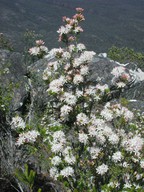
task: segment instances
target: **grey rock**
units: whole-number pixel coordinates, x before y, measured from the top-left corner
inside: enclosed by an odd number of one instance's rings
[[[90,73],[89,78],[91,82],[97,83],[108,84],[110,88],[113,92],[114,93],[111,98],[111,100],[116,98],[118,99],[122,97],[125,98],[130,101],[129,106],[130,104],[131,108],[140,109],[140,111],[144,111],[144,73],[142,70],[138,69],[136,64],[135,63],[121,64],[117,62],[113,61],[108,58],[96,57],[90,65]],[[112,81],[113,76],[111,73],[112,69],[118,66],[123,66],[125,67],[127,71],[129,71],[132,76],[133,81],[123,89],[121,90],[116,89],[116,87],[113,87]]]
[[[26,96],[27,98],[27,92],[26,87],[27,81],[25,76],[24,75],[26,72],[26,68],[24,67],[22,55],[19,53],[12,52],[5,50],[0,50],[0,69],[1,73],[4,69],[5,72],[6,73],[0,76],[0,81],[2,82],[2,86],[6,88],[12,83],[15,85],[13,87],[12,85],[11,92],[12,100],[10,108],[12,112],[18,109],[23,105],[23,101]]]

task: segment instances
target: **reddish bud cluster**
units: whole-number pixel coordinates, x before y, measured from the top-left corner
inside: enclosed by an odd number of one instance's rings
[[[85,20],[84,16],[81,14],[75,14],[73,17],[73,19],[75,19],[79,21],[79,22]]]
[[[76,8],[76,11],[79,13],[81,13],[85,10],[81,8],[80,8]]]
[[[62,18],[63,22],[67,23],[64,25],[66,26],[61,26],[61,28],[57,31],[59,34],[59,42],[61,42],[61,41],[67,44],[76,40],[77,39],[76,37],[79,33],[83,32],[83,29],[79,26],[79,22],[84,21],[85,19],[82,13],[85,10],[81,8],[76,8],[77,13],[71,18],[69,18],[65,16]]]
[[[39,46],[44,45],[46,43],[42,40],[36,40],[36,45]]]

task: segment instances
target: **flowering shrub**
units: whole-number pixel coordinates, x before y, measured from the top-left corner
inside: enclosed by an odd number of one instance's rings
[[[17,117],[12,121],[12,125],[22,130],[17,141],[17,145],[22,146],[23,144],[36,147],[36,151],[43,155],[44,161],[47,161],[47,168],[42,169],[41,159],[37,160],[42,172],[48,169],[48,174],[54,181],[62,183],[64,191],[85,192],[92,192],[101,191],[105,192],[128,191],[143,191],[144,173],[144,154],[143,149],[144,145],[143,117],[138,117],[125,106],[118,103],[106,103],[103,108],[99,108],[99,102],[102,98],[104,94],[106,94],[110,91],[108,85],[102,85],[98,84],[94,86],[88,80],[89,70],[88,65],[93,59],[96,53],[92,51],[87,51],[85,45],[78,43],[77,35],[84,30],[78,24],[84,20],[83,9],[77,8],[77,12],[72,19],[64,17],[65,26],[61,26],[58,31],[59,35],[59,41],[66,43],[66,48],[52,49],[48,54],[56,59],[55,61],[49,62],[47,67],[43,73],[43,79],[48,86],[47,91],[49,98],[46,111],[37,130],[25,130],[24,125],[21,119]],[[111,72],[115,77],[124,81],[129,81],[129,77],[124,68],[118,67]]]

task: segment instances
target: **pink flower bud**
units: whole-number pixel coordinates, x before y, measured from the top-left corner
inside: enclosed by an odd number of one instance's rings
[[[69,41],[71,42],[75,40],[75,37],[71,36],[68,38],[68,42]]]
[[[67,18],[66,16],[63,16],[62,20],[64,21],[62,22],[65,22]]]
[[[80,8],[76,8],[76,11],[80,13],[81,13],[85,10],[81,8]]]
[[[44,44],[44,41],[42,40],[36,40],[36,45],[40,46]]]

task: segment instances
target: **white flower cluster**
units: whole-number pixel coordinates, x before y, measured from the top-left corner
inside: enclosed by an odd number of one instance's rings
[[[43,80],[47,80],[52,77],[52,76],[56,71],[59,67],[59,63],[56,61],[52,62],[49,62],[46,69],[43,71]]]
[[[72,26],[67,24],[68,25],[62,26],[61,26],[57,32],[61,35],[70,33],[70,32],[72,28]]]
[[[103,164],[101,165],[96,168],[96,172],[101,175],[104,175],[108,170],[109,169],[107,165],[105,164]]]
[[[13,116],[11,123],[11,128],[14,129],[20,128],[20,129],[24,130],[26,125],[25,124],[24,120],[20,117],[18,116],[14,117]]]
[[[49,68],[48,67],[44,70],[43,75],[43,80],[48,80],[49,78],[50,76],[51,78],[51,74],[52,74]]]
[[[103,85],[97,84],[96,87],[96,89],[100,90],[103,94],[105,91],[105,90],[109,89],[109,88],[107,84]]]
[[[74,169],[69,165],[71,165],[75,164],[76,160],[75,156],[72,153],[72,148],[66,145],[66,140],[65,135],[63,131],[55,131],[52,136],[53,137],[53,141],[51,143],[51,151],[57,156],[55,156],[51,159],[51,163],[53,167],[50,170],[50,177],[52,177],[55,181],[60,176],[66,177],[73,176],[74,174]],[[65,166],[68,165],[67,167],[62,168],[63,166],[63,162]]]
[[[67,177],[75,175],[74,174],[74,169],[72,167],[68,166],[69,167],[65,167],[62,171],[61,169],[60,175],[64,176],[62,177]]]
[[[86,116],[87,115],[83,113],[79,113],[77,116],[77,124],[80,125],[84,125],[88,124],[89,120],[90,119]]]
[[[68,60],[71,58],[71,54],[67,51],[65,51],[64,53],[63,51],[62,57],[63,59]]]
[[[126,86],[127,82],[129,82],[131,78],[129,74],[126,72],[126,68],[121,66],[117,66],[119,67],[115,67],[112,71],[111,74],[115,75],[114,76],[114,78],[112,80],[113,83],[117,85],[116,86],[119,88],[122,88]]]
[[[59,173],[57,168],[55,167],[51,167],[49,171],[50,175],[50,177],[54,179],[55,180],[57,180],[58,176],[59,178]]]
[[[58,156],[54,156],[51,161],[52,165],[54,166],[58,166],[62,161],[60,157]]]
[[[48,90],[47,89],[48,92],[57,93],[61,92],[63,90],[63,86],[66,81],[65,77],[64,76],[60,76],[58,79],[54,79],[54,80],[50,82]]]
[[[41,40],[37,40],[36,43],[36,47],[34,47],[30,48],[28,52],[31,54],[29,55],[38,56],[42,54],[47,54],[48,53],[48,49],[45,45],[44,47],[44,42]]]
[[[89,148],[89,151],[92,159],[97,159],[97,158],[99,155],[101,151],[101,149],[97,147],[93,147]]]
[[[68,92],[65,92],[62,97],[61,100],[65,102],[66,102],[67,105],[74,106],[76,104],[77,100],[76,96]]]
[[[73,154],[69,154],[67,155],[66,155],[64,159],[66,163],[71,164],[69,165],[75,164],[76,160],[75,156],[71,155]]]
[[[73,66],[75,68],[76,68],[83,64],[87,64],[87,63],[92,61],[94,56],[96,53],[92,51],[84,51],[80,56],[80,57],[74,59]]]
[[[58,55],[62,55],[64,50],[61,48],[54,48],[50,50],[48,54],[48,56],[52,57],[53,58],[54,58]]]
[[[122,145],[124,146],[126,150],[132,153],[139,154],[139,153],[142,149],[144,145],[144,139],[137,135],[135,135],[135,136],[129,139],[125,140],[124,140]]]
[[[55,154],[63,151],[66,141],[65,135],[63,131],[57,131],[51,136],[53,137],[53,141],[51,143],[51,148],[52,152],[56,153]]]
[[[116,163],[121,161],[123,157],[121,152],[119,151],[115,152],[112,156],[112,160]]]
[[[79,74],[76,74],[73,79],[73,83],[77,85],[83,82],[84,80],[83,76]]]
[[[68,120],[69,116],[69,114],[73,109],[71,106],[67,105],[63,105],[60,110],[60,117],[62,121],[64,121]]]
[[[106,107],[107,108],[104,108],[101,112],[101,116],[107,121],[112,121],[113,119],[113,114],[112,110],[111,110]]]
[[[101,116],[107,121],[111,121],[114,119],[112,118],[123,116],[126,121],[131,121],[133,119],[134,115],[132,112],[125,107],[121,106],[120,104],[110,105],[110,103],[107,103],[104,108],[101,112]]]
[[[125,68],[121,66],[117,67],[116,67],[111,71],[111,75],[112,74],[116,77],[118,77],[125,72]]]
[[[76,47],[78,51],[82,51],[86,50],[86,48],[84,44],[80,43],[76,45],[78,46]]]
[[[39,135],[40,135],[38,131],[32,130],[33,131],[29,131],[25,133],[22,133],[20,134],[18,139],[17,140],[16,145],[20,146],[21,145],[27,143],[34,143]]]
[[[88,135],[82,132],[83,133],[79,133],[79,138],[78,138],[80,143],[86,144],[88,140]]]
[[[84,65],[81,65],[80,70],[80,74],[83,76],[87,75],[89,73],[89,69],[88,66]]]

